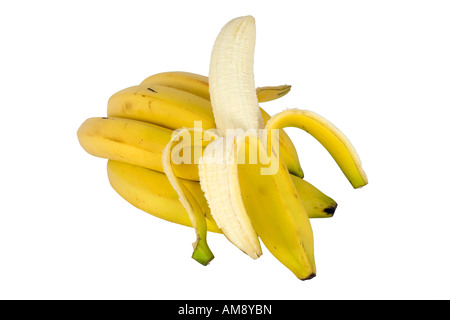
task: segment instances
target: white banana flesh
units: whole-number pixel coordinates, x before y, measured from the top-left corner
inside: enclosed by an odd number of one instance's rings
[[[225,135],[225,130],[235,129],[250,130],[263,128],[264,124],[259,107],[254,80],[253,67],[253,60],[255,47],[256,31],[254,18],[250,16],[243,18],[237,18],[232,20],[225,25],[220,32],[216,40],[212,51],[210,64],[209,79],[211,101],[215,120],[217,128]]]

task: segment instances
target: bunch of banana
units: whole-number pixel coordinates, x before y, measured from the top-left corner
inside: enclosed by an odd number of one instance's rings
[[[81,146],[89,153],[97,157],[108,159],[107,166],[109,180],[113,188],[125,199],[136,207],[165,220],[188,226],[192,226],[187,212],[181,204],[177,195],[163,171],[161,158],[164,147],[168,144],[174,131],[164,126],[153,124],[150,115],[145,113],[141,116],[130,117],[116,112],[114,117],[110,116],[110,110],[122,110],[121,106],[130,106],[154,102],[154,93],[139,98],[128,88],[113,95],[108,102],[108,117],[96,117],[87,119],[78,129],[78,136]],[[212,108],[210,103],[208,77],[186,72],[164,72],[148,77],[142,87],[147,88],[150,83],[154,86],[173,88],[172,95],[158,94],[161,111],[176,108],[173,97],[177,94],[182,95],[190,93],[198,102],[185,109],[183,128],[193,124],[197,110],[206,104],[210,110],[212,118]],[[306,208],[310,218],[323,218],[332,217],[337,206],[335,201],[301,178],[303,176],[294,145],[284,131],[280,137],[280,150],[286,160],[292,178]],[[196,147],[192,147],[190,164],[183,163],[174,166],[176,175],[181,178],[202,207],[207,217],[209,231],[221,233],[210,214],[208,205],[199,184],[198,169],[198,159],[194,158]],[[271,87],[262,87],[256,89],[259,102],[271,101],[289,93],[290,85]],[[261,109],[267,120],[271,117]]]
[[[327,120],[309,111],[293,109],[271,116],[259,107],[259,103],[270,101],[289,93],[290,85],[255,88],[253,76],[253,59],[255,39],[255,23],[252,16],[233,19],[222,28],[212,50],[209,77],[185,72],[165,72],[150,76],[138,85],[121,90],[110,97],[107,108],[107,117],[88,118],[77,131],[80,144],[90,154],[107,160],[108,179],[115,191],[132,205],[159,218],[194,228],[196,235],[192,257],[206,266],[214,257],[206,241],[207,231],[221,233],[243,252],[256,260],[262,253],[260,239],[274,256],[302,280],[313,278],[316,272],[312,231],[309,218],[332,217],[337,206],[336,202],[306,181],[293,143],[282,129],[286,127],[299,127],[314,136],[331,154],[355,189],[367,184],[367,179],[355,150],[346,137]]]

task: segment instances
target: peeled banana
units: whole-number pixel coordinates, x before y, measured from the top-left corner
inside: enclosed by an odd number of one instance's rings
[[[196,236],[191,257],[205,266],[215,257],[207,242],[208,231],[222,234],[239,249],[254,260],[263,254],[261,240],[267,249],[299,279],[306,280],[316,276],[314,240],[310,218],[321,218],[333,216],[337,203],[305,180],[295,147],[283,128],[294,127],[307,131],[325,147],[354,188],[359,188],[367,184],[368,180],[355,149],[346,136],[322,116],[306,110],[290,109],[271,116],[260,107],[259,103],[274,100],[288,93],[291,89],[288,85],[256,88],[253,73],[256,25],[253,16],[242,16],[229,21],[220,31],[212,49],[209,73],[209,77],[180,71],[158,73],[145,79],[138,85],[127,88],[113,94],[108,101],[106,117],[89,118],[80,127],[77,133],[80,144],[91,155],[107,159],[108,178],[113,189],[133,206],[162,219],[193,228]]]
[[[313,278],[316,274],[313,234],[308,215],[281,155],[279,130],[292,124],[309,132],[308,128],[315,129],[311,134],[321,142],[333,156],[345,174],[349,165],[352,175],[346,175],[351,182],[360,179],[361,184],[352,184],[357,187],[366,184],[367,180],[352,146],[338,130],[320,117],[315,118],[296,110],[285,111],[280,113],[267,122],[263,120],[258,103],[253,76],[253,59],[255,44],[255,22],[253,16],[234,18],[222,28],[213,47],[210,64],[209,83],[210,99],[217,130],[208,134],[214,136],[213,141],[207,145],[199,161],[200,184],[207,200],[211,215],[224,235],[238,248],[252,258],[257,259],[262,253],[259,238],[263,241],[268,250],[300,279],[304,280]],[[194,214],[195,201],[189,201],[180,181],[175,175],[169,154],[174,145],[178,133],[165,148],[163,154],[163,168],[189,214],[197,236],[194,246],[193,258],[204,264],[214,258],[208,247],[205,230],[205,216]],[[252,162],[246,160],[250,150],[262,150]],[[327,142],[334,136],[334,146]]]

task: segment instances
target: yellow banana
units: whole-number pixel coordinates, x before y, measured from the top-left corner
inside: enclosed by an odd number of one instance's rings
[[[111,96],[108,101],[107,114],[110,117],[118,117],[144,121],[174,130],[179,128],[188,127],[190,128],[195,126],[195,121],[201,121],[202,127],[206,129],[215,127],[214,118],[209,101],[193,94],[180,90],[164,86],[155,85],[151,87],[137,85],[119,91]]]
[[[193,128],[197,120],[204,130],[216,127],[210,101],[204,98],[209,89],[208,78],[203,76],[185,72],[167,72],[151,76],[138,85],[121,90],[110,97],[108,101],[107,113],[108,117],[117,117],[144,121],[174,130],[185,127]],[[303,178],[304,176],[294,144],[283,130],[280,130],[280,152],[289,170],[293,174]],[[279,86],[277,87],[263,87],[258,90],[263,101],[273,100],[287,94],[291,86]],[[270,119],[270,115],[260,108],[265,123]]]
[[[173,131],[169,129],[148,123],[134,120],[108,117],[97,117],[87,119],[78,130],[78,138],[81,145],[88,153],[97,157],[127,162],[133,164],[162,172],[163,170],[161,159],[163,150],[171,138]],[[193,157],[196,153],[194,149],[191,154],[191,164],[182,163],[175,166],[175,171],[178,176],[184,179],[199,181],[197,162]]]

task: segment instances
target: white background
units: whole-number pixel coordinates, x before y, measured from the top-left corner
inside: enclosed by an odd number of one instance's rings
[[[0,31],[2,48],[0,52],[1,149],[0,236],[0,299],[386,299],[449,299],[450,271],[450,128],[449,1],[134,1],[123,1],[3,1],[0,5]],[[247,257],[217,233],[209,235],[209,243],[216,257],[209,266],[203,267],[190,258],[195,237],[193,230],[157,219],[131,206],[110,188],[106,173],[106,160],[92,157],[80,147],[76,135],[79,126],[86,118],[106,115],[106,101],[114,92],[137,83],[152,74],[164,71],[183,70],[207,75],[211,47],[220,28],[233,17],[250,14],[255,17],[257,25],[255,72],[257,86],[291,84],[293,89],[286,97],[262,106],[271,114],[293,107],[315,111],[331,121],[348,136],[359,153],[370,184],[359,190],[353,189],[323,147],[299,129],[288,130],[297,147],[306,179],[339,202],[334,218],[312,221],[315,239],[317,278],[301,282],[267,251],[256,261]]]

